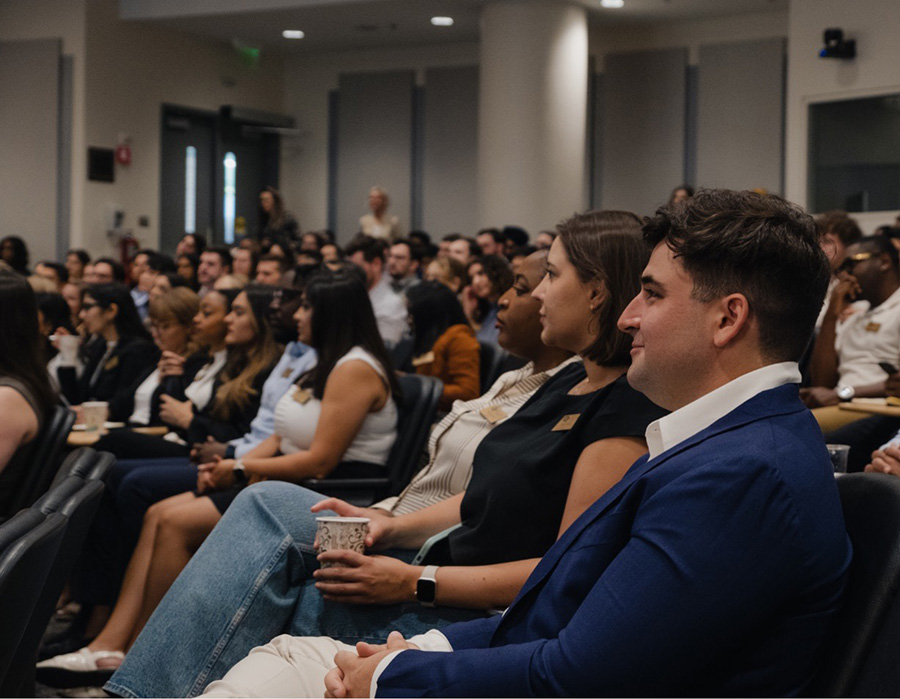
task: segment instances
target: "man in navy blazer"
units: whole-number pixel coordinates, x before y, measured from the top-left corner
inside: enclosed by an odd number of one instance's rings
[[[657,212],[643,232],[654,251],[642,277],[642,290],[619,319],[620,328],[634,336],[629,382],[672,413],[647,428],[648,451],[621,480],[575,521],[549,550],[504,615],[450,626],[406,641],[395,632],[385,646],[358,645],[355,652],[340,651],[324,679],[329,696],[409,696],[794,695],[802,691],[817,667],[818,653],[840,602],[851,554],[830,463],[819,428],[799,398],[797,361],[807,345],[830,275],[810,216],[776,197],[708,189]],[[321,663],[320,681],[330,664],[310,655],[285,674],[315,673],[310,664]]]

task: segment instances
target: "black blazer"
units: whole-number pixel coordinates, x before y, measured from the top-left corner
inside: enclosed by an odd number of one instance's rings
[[[184,437],[188,444],[202,443],[206,441],[207,436],[212,436],[216,441],[224,443],[241,436],[249,431],[251,422],[256,415],[259,409],[263,386],[276,362],[274,362],[256,376],[252,384],[254,392],[247,404],[240,411],[234,410],[225,421],[212,416],[212,412],[217,402],[215,395],[221,385],[221,374],[217,376],[213,386],[213,397],[204,409],[195,415]]]
[[[100,340],[87,345],[85,366],[81,377],[76,379],[75,367],[59,367],[57,373],[62,392],[71,404],[76,405],[89,400],[108,401],[110,405],[110,421],[121,421],[127,419],[131,412],[124,413],[123,406],[127,406],[126,394],[131,393],[134,382],[142,375],[146,376],[157,364],[159,357],[159,349],[148,339],[135,337],[119,340],[113,351],[105,361],[95,381],[91,381],[98,366],[106,352],[106,343]],[[133,410],[133,394],[130,402]]]
[[[179,400],[187,400],[183,390],[192,383],[197,373],[210,360],[205,352],[198,352],[187,357],[184,364],[182,375],[165,377],[156,388],[151,398],[151,408],[149,425],[162,425],[159,415],[160,405],[160,396],[164,394],[169,395]],[[114,399],[110,401],[110,414],[122,417],[110,417],[111,420],[123,421],[128,419],[134,411],[134,399],[136,391],[156,368],[157,364],[151,364],[132,382],[129,390],[117,393]]]

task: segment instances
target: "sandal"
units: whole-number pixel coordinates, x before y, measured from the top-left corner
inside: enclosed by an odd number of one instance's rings
[[[75,652],[56,656],[37,663],[35,673],[36,681],[52,687],[62,688],[92,686],[102,686],[112,675],[124,659],[124,653],[120,651],[92,651],[85,647]],[[97,662],[102,663],[102,668]]]

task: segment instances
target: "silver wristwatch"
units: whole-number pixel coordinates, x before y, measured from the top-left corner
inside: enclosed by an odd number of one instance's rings
[[[852,400],[855,395],[855,389],[853,386],[838,384],[836,389],[836,393],[838,397],[842,402],[846,402]]]

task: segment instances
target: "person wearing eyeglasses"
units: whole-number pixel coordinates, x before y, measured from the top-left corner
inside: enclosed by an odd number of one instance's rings
[[[837,410],[838,404],[859,397],[885,396],[885,380],[900,366],[900,267],[897,250],[886,237],[877,235],[863,238],[847,248],[847,254],[839,269],[839,282],[832,292],[824,319],[813,350],[810,366],[812,386],[802,392],[805,402],[814,412],[823,430],[828,431],[863,417],[864,413]],[[845,315],[850,305],[859,301],[866,302],[856,313]],[[895,368],[889,373],[879,363]]]
[[[861,239],[863,234],[855,220],[843,211],[828,211],[816,217],[816,224],[819,234],[819,244],[828,259],[832,271],[832,275],[824,302],[816,323],[816,332],[819,332],[829,305],[831,294],[839,281],[838,271],[847,254],[847,248]]]

